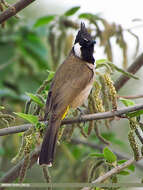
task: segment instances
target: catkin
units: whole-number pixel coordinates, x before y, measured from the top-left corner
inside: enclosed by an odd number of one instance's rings
[[[104,73],[104,78],[107,85],[109,89],[109,95],[111,99],[112,103],[112,106],[113,110],[117,110],[117,94],[114,86],[109,74],[107,72],[105,75]]]

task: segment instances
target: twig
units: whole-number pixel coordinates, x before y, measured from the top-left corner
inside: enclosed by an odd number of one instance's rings
[[[102,134],[101,136],[98,128],[98,126],[95,127],[95,132],[98,139],[103,143],[107,145],[110,145],[109,141],[108,141],[102,137]]]
[[[96,179],[97,180],[92,181],[92,184],[100,183],[104,181],[108,178],[114,175],[115,174],[119,173],[121,171],[135,162],[134,158],[131,158],[131,159],[120,165],[115,167],[115,168],[112,169],[108,172],[101,176]],[[82,190],[90,190],[90,188],[89,187],[86,187],[82,188]],[[140,157],[140,160],[143,159],[143,157]]]
[[[133,99],[143,98],[143,94],[141,94],[139,95],[128,96],[124,96],[118,95],[118,98]]]
[[[1,0],[1,3],[7,8],[11,7],[12,6],[5,1],[6,0]],[[19,15],[15,15],[15,18],[20,18]]]
[[[51,177],[49,173],[48,166],[44,165],[42,168],[43,170],[43,174],[45,179],[47,183],[51,183]],[[50,188],[49,186],[47,190],[52,190],[52,186]]]
[[[137,136],[142,144],[143,145],[143,138],[141,134],[142,134],[142,130],[140,128],[137,128],[135,129],[135,132]],[[140,130],[139,129],[140,129]],[[141,131],[140,130],[141,130]]]
[[[13,5],[10,6],[12,7],[10,7],[0,14],[0,24],[7,20],[8,19],[13,16],[17,14],[16,13],[20,11],[26,7],[30,4],[36,0],[19,0],[18,2]]]
[[[92,182],[93,184],[96,183],[101,183],[102,182],[113,175],[119,173],[121,171],[135,162],[136,162],[134,158],[131,158],[131,159],[120,165],[115,167],[115,168],[112,169],[104,175],[99,177],[94,181]],[[143,157],[141,157],[140,160],[143,159]]]
[[[10,134],[18,133],[23,132],[27,130],[33,126],[32,124],[22,124],[24,125],[15,126],[6,128],[0,129],[0,136],[2,136]]]
[[[75,123],[78,123],[87,121],[98,120],[103,119],[112,118],[116,116],[121,116],[127,113],[143,109],[143,104],[136,104],[138,105],[122,108],[115,111],[111,111],[102,113],[89,114],[78,117],[75,117],[70,119],[66,119],[62,121],[62,125],[66,124],[67,125]],[[15,126],[11,127],[13,126],[6,128],[0,129],[0,136],[2,136],[16,133],[23,132],[27,130],[34,125],[30,124],[25,124],[23,125]],[[47,123],[46,121],[45,124]]]
[[[47,183],[51,183],[51,177],[49,173],[48,168],[45,164],[43,167],[42,165],[43,173],[44,177]]]
[[[127,70],[129,72],[135,74],[143,65],[143,54],[141,54],[132,64]],[[119,78],[114,84],[114,85],[116,89],[117,92],[121,87],[123,87],[125,84],[130,78],[124,75],[120,75],[122,76],[120,77]]]

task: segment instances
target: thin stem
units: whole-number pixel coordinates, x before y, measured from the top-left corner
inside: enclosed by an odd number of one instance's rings
[[[108,172],[102,176],[99,177],[91,183],[94,183],[92,184],[96,183],[100,183],[104,181],[108,178],[114,175],[115,174],[119,173],[121,171],[129,166],[135,162],[135,160],[136,159],[132,158],[130,159],[124,163],[120,165],[119,165],[112,169]],[[140,157],[140,160],[143,159],[143,157]]]
[[[135,162],[134,158],[132,158],[130,159],[124,163],[120,165],[115,167],[116,168],[111,169],[110,171],[99,177],[95,180],[91,182],[92,184],[101,183],[105,181],[107,179],[115,174],[119,173],[121,171],[129,166]],[[90,188],[89,187],[85,187],[80,190],[90,190]],[[140,160],[143,159],[143,157],[140,157]]]
[[[143,94],[141,94],[139,95],[128,96],[124,96],[118,95],[118,98],[133,99],[136,99],[143,98]]]

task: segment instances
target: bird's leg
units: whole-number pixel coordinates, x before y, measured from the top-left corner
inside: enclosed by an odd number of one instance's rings
[[[83,115],[85,115],[84,110],[83,110],[79,107],[77,107],[77,109],[80,113],[80,117]]]
[[[123,118],[127,118],[126,115],[115,115],[114,118],[115,120],[119,120]],[[118,112],[118,110],[112,110],[113,113]]]
[[[77,107],[77,109],[80,113],[79,117],[81,118],[84,114],[85,115],[84,109],[83,111],[80,107]],[[85,120],[83,123],[83,127],[85,124]]]

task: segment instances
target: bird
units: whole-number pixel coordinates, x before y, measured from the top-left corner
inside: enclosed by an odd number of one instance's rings
[[[83,22],[81,22],[80,28],[76,36],[75,41],[71,50],[69,54],[63,63],[59,67],[55,73],[47,96],[45,112],[44,120],[46,120],[49,114],[49,120],[48,124],[42,144],[40,153],[39,158],[39,165],[47,165],[51,167],[53,163],[55,155],[55,150],[57,141],[58,133],[59,127],[60,129],[61,122],[65,117],[67,113],[70,108],[74,108],[75,109],[80,107],[88,97],[93,86],[94,81],[95,77],[95,68],[94,47],[96,42],[88,32]]]

